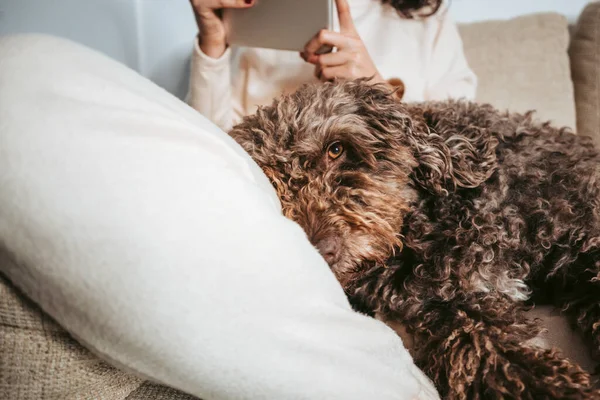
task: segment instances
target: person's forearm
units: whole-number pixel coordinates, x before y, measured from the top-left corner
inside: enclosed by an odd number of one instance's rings
[[[211,58],[217,59],[222,57],[226,51],[228,47],[224,41],[214,41],[209,38],[203,37],[199,34],[197,38],[200,50],[206,55]]]

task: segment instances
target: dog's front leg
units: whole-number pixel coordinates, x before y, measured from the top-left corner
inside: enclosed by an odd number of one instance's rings
[[[591,399],[600,398],[600,392],[594,391],[590,383],[589,375],[578,366],[553,351],[530,346],[524,343],[539,332],[539,328],[533,323],[526,320],[520,309],[509,299],[488,294],[458,301],[437,301],[431,298],[423,302],[423,308],[407,321],[415,336],[414,354],[416,362],[437,385],[443,397],[449,399]]]
[[[551,273],[544,271],[540,286],[544,286],[545,292],[550,294],[550,300],[570,318],[573,325],[578,328],[591,345],[591,352],[594,359],[600,362],[600,250],[596,244],[596,248],[585,253],[581,252],[576,260],[559,268],[555,267]],[[597,240],[597,233],[590,241]],[[600,364],[597,369],[600,373]]]

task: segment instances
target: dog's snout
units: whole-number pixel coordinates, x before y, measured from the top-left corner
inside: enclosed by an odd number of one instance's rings
[[[329,265],[335,264],[339,259],[341,251],[341,240],[336,237],[328,237],[321,240],[317,242],[316,247]]]

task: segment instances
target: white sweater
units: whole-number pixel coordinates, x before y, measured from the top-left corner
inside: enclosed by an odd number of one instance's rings
[[[393,7],[381,4],[380,0],[348,0],[356,28],[383,79],[400,78],[405,85],[404,101],[442,100],[449,97],[474,99],[476,84],[476,77],[467,64],[462,47],[462,42],[455,24],[445,8],[432,17],[414,20],[401,18]],[[257,106],[270,104],[273,99],[283,93],[293,91],[304,83],[317,80],[313,75],[314,66],[303,61],[297,52],[248,48],[229,49],[218,59],[211,58],[202,53],[196,40],[192,61],[190,86],[188,96],[188,104],[226,131],[243,116],[254,112]],[[338,30],[339,23],[336,16],[333,29]]]

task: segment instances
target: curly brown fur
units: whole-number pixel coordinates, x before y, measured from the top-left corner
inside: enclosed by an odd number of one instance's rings
[[[451,399],[482,398],[557,399],[600,398],[590,385],[589,374],[556,352],[543,350],[526,343],[541,331],[537,321],[528,321],[523,313],[529,301],[559,305],[591,342],[593,351],[600,351],[600,156],[589,138],[577,136],[566,130],[534,122],[530,114],[502,114],[490,106],[456,101],[418,104],[400,104],[381,86],[355,81],[305,87],[263,108],[232,129],[231,134],[259,164],[277,189],[285,215],[299,223],[330,265],[357,310],[405,325],[416,341],[415,361],[435,382],[443,396]]]

